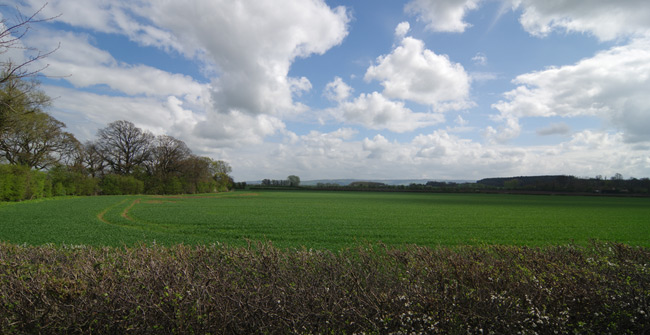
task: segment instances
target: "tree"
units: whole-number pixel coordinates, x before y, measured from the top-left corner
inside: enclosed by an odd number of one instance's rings
[[[17,62],[9,57],[4,57],[0,64],[5,70],[0,77],[0,84],[12,78],[25,78],[35,76],[47,67],[47,65],[34,69],[30,69],[29,66],[47,57],[57,50],[58,48],[45,52],[36,48],[27,47],[22,43],[21,39],[26,36],[30,29],[32,24],[53,20],[56,16],[43,19],[36,18],[47,4],[46,4],[30,16],[26,16],[18,11],[14,14],[15,22],[10,22],[4,18],[0,21],[0,55],[6,54],[11,50],[19,50],[27,54],[25,59]]]
[[[103,176],[105,172],[106,167],[106,163],[103,158],[99,151],[99,147],[97,142],[87,141],[83,146],[82,151],[82,155],[81,159],[86,173],[92,177],[96,177]]]
[[[42,111],[50,105],[51,99],[37,87],[41,84],[37,81],[32,79],[29,80],[14,76],[9,76],[0,83],[0,136],[11,128],[16,126],[14,123],[20,120],[22,116],[39,111]],[[8,70],[5,68],[2,73],[3,78]]]
[[[291,175],[287,177],[287,179],[289,182],[290,186],[295,187],[299,186],[300,182],[300,178],[298,176],[294,175]]]
[[[128,175],[132,173],[136,167],[144,165],[151,157],[152,152],[151,147],[154,137],[150,132],[142,130],[129,121],[121,120],[110,123],[106,128],[98,130],[97,150],[104,160],[114,173],[121,175]]]
[[[12,127],[5,131],[0,140],[0,152],[11,164],[24,165],[37,169],[44,169],[54,165],[64,159],[67,154],[74,151],[77,141],[72,134],[62,130],[66,125],[45,113],[41,111],[21,116],[19,119],[12,121]]]
[[[216,183],[211,172],[211,166],[212,160],[207,157],[201,157],[194,155],[192,155],[183,161],[182,170],[182,175],[185,182],[185,193],[206,193],[215,191],[216,187]]]
[[[219,174],[226,174],[226,175],[232,172],[232,169],[230,165],[226,162],[222,160],[213,160],[209,158],[210,162],[210,173],[214,175]]]
[[[190,157],[193,154],[184,142],[173,137],[165,135],[161,135],[156,138],[152,153],[153,173],[160,176],[168,176],[173,174],[180,173],[183,165],[183,161]]]
[[[218,190],[227,190],[231,188],[234,182],[233,181],[229,174],[232,170],[231,166],[227,162],[220,160],[210,160],[210,171],[213,176],[214,180],[216,181]]]

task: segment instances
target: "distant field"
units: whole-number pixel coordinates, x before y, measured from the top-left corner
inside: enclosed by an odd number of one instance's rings
[[[650,247],[650,198],[585,197],[577,196],[532,196],[489,194],[449,194],[277,191],[241,192],[195,196],[113,196],[68,198],[0,204],[0,240],[14,243],[45,244],[130,245],[139,242],[167,244],[224,243],[231,245],[245,245],[246,239],[271,241],[278,247],[339,248],[369,241],[379,241],[391,245],[416,244],[429,246],[471,244],[541,245],[575,243],[584,244],[593,239]]]

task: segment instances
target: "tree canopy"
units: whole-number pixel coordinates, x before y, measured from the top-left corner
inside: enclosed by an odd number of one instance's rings
[[[100,155],[114,173],[121,175],[127,175],[132,173],[136,167],[143,164],[149,160],[151,155],[151,145],[154,139],[154,135],[137,127],[131,122],[123,120],[119,120],[111,123],[105,128],[98,130],[97,148]]]
[[[0,82],[0,161],[16,168],[5,169],[18,177],[4,183],[0,187],[13,190],[10,196],[3,196],[2,199],[22,199],[26,197],[39,197],[47,194],[60,195],[127,194],[144,192],[158,194],[203,193],[228,190],[235,184],[230,175],[232,168],[227,162],[194,155],[185,142],[168,135],[154,136],[151,132],[141,129],[130,121],[120,120],[111,123],[98,131],[96,139],[82,144],[70,133],[65,131],[65,124],[45,112],[50,103],[50,98],[37,88],[39,83],[31,78],[9,76],[7,80]],[[48,171],[48,179],[36,173],[31,169]],[[26,192],[13,192],[22,189]],[[37,187],[40,191],[32,192]]]

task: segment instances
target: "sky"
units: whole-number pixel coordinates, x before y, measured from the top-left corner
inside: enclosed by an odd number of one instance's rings
[[[647,0],[420,0],[401,1],[244,0],[50,0],[38,17],[54,19],[34,25],[21,41],[27,47],[0,55],[17,61],[29,56],[29,49],[58,50],[42,61],[41,88],[55,100],[48,111],[82,142],[95,139],[98,130],[117,120],[127,120],[157,135],[166,134],[185,141],[195,154],[229,162],[235,181],[285,178],[296,174],[302,179],[396,179],[473,180],[489,177],[560,174],[586,177],[622,175],[626,178],[650,177],[650,5]],[[0,14],[10,23],[17,10],[27,15],[46,5],[43,0],[1,1]]]

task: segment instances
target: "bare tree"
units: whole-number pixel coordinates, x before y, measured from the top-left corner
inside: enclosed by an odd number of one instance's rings
[[[110,123],[107,128],[99,129],[98,133],[97,150],[104,160],[114,173],[125,175],[131,174],[137,166],[142,166],[148,162],[151,157],[151,145],[154,139],[154,135],[137,127],[133,123],[123,120]]]
[[[152,151],[153,172],[162,176],[165,176],[176,173],[180,173],[183,167],[183,161],[190,157],[193,154],[184,142],[168,135],[162,135],[156,137],[155,145]]]
[[[57,50],[58,46],[54,50],[44,51],[37,48],[27,47],[21,41],[28,33],[34,24],[52,20],[58,17],[38,18],[39,15],[47,5],[47,3],[38,10],[29,16],[25,16],[17,9],[12,22],[3,17],[0,23],[0,55],[6,54],[10,49],[16,49],[25,51],[26,59],[17,62],[8,58],[0,60],[0,65],[5,71],[0,77],[0,83],[4,82],[12,77],[17,78],[23,78],[35,76],[49,66],[48,65],[40,66],[36,68],[30,68],[34,63],[47,57]]]
[[[89,141],[83,145],[82,163],[85,169],[86,173],[92,177],[96,177],[101,176],[104,174],[106,167],[106,163],[103,158],[99,151],[99,147],[97,143]]]

